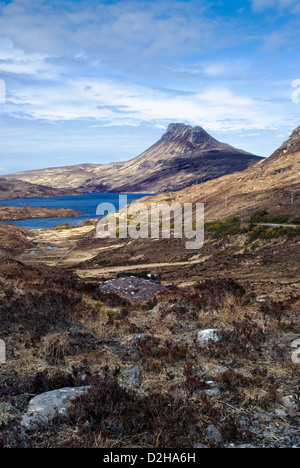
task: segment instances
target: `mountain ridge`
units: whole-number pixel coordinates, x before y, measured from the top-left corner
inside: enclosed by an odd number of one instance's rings
[[[238,215],[243,219],[248,219],[254,211],[267,210],[272,214],[284,214],[299,217],[300,213],[300,198],[298,194],[300,189],[300,127],[297,127],[290,136],[270,157],[263,160],[243,171],[223,176],[217,179],[176,192],[170,197],[163,194],[140,200],[140,202],[153,203],[179,201],[183,203],[205,203],[205,215],[206,221],[224,220],[229,217]]]
[[[4,176],[9,179],[13,178],[33,183],[38,182],[56,188],[64,187],[89,192],[121,192],[154,193],[178,190],[196,183],[200,180],[211,180],[226,174],[243,170],[260,161],[260,157],[218,141],[211,136],[201,127],[194,127],[179,123],[173,123],[168,126],[167,130],[157,142],[138,156],[126,162],[121,162],[106,164],[85,164],[17,173]]]

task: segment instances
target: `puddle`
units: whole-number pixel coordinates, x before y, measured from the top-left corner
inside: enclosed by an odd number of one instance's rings
[[[60,247],[53,247],[49,246],[48,245],[47,250],[60,250]]]
[[[33,255],[37,253],[36,252],[34,249],[33,251],[29,252],[29,255]]]

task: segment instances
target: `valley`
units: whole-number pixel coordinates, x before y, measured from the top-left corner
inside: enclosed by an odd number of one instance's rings
[[[1,337],[6,343],[6,363],[0,367],[0,446],[6,447],[151,448],[283,448],[299,446],[299,391],[300,375],[297,350],[299,336],[300,290],[299,260],[300,256],[300,229],[298,187],[299,129],[269,158],[246,170],[179,191],[140,199],[148,207],[154,202],[205,202],[205,242],[200,250],[185,250],[185,239],[132,239],[101,239],[96,236],[96,218],[80,226],[63,225],[47,229],[24,229],[0,223],[0,303]],[[135,223],[132,215],[127,223]]]

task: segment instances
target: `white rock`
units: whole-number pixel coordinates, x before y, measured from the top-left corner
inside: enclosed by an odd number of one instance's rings
[[[35,397],[29,402],[29,406],[21,421],[21,425],[24,430],[32,430],[36,428],[40,425],[46,425],[57,416],[62,415],[67,415],[72,405],[72,400],[77,397],[85,393],[90,389],[89,385],[84,387],[72,387],[59,389],[41,394]]]
[[[280,417],[281,418],[285,418],[287,417],[287,413],[284,411],[280,409],[276,409],[275,412],[276,416]]]
[[[139,334],[135,334],[132,339],[131,341],[134,343],[138,342],[140,340],[149,336],[150,335],[148,335],[145,333],[137,333]]]
[[[204,390],[204,393],[209,396],[218,396],[220,393],[220,389],[218,388],[210,388],[212,389]]]
[[[216,329],[204,329],[206,330],[202,330],[198,331],[198,335],[197,340],[199,345],[203,347],[207,346],[210,341],[217,342],[220,340],[219,334],[220,332],[220,330]]]

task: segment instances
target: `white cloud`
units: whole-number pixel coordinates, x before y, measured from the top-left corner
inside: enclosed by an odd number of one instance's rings
[[[208,13],[206,4],[213,8],[216,3],[203,0],[120,1],[108,2],[99,0],[87,2],[82,0],[70,1],[16,0],[6,3],[0,1],[0,78],[7,77],[7,103],[0,108],[0,114],[26,120],[44,120],[48,122],[70,121],[86,121],[88,127],[137,126],[144,122],[150,122],[153,128],[164,129],[168,121],[182,121],[195,125],[202,125],[211,131],[250,131],[254,134],[259,129],[280,128],[289,124],[293,117],[286,102],[277,102],[274,98],[276,91],[282,100],[285,91],[290,94],[290,86],[276,83],[274,74],[285,73],[280,57],[276,67],[267,63],[265,53],[280,47],[289,41],[294,28],[289,26],[262,29],[260,24],[254,26],[251,20]],[[295,6],[294,0],[252,0],[253,10],[263,12],[266,8]]]
[[[170,0],[145,2],[133,1],[111,3],[78,1],[74,2],[60,2],[59,8],[52,2],[33,1],[13,0],[9,4],[1,6],[0,29],[2,36],[10,37],[18,47],[37,52],[45,52],[49,54],[77,54],[79,50],[91,56],[110,59],[112,52],[117,58],[125,54],[132,54],[132,59],[139,57],[173,56],[197,49],[200,42],[205,47],[214,48],[217,43],[223,45],[226,40],[226,32],[230,31],[230,26],[224,22],[222,38],[219,38],[218,29],[220,25],[220,19],[205,17],[206,0],[188,3]]]
[[[59,75],[58,68],[52,65],[47,61],[52,57],[48,55],[40,53],[26,53],[21,48],[15,47],[12,41],[7,38],[0,37],[0,72],[18,75],[29,75],[33,77],[35,76],[41,79],[53,79]]]
[[[54,86],[44,86],[40,88],[27,86],[21,90],[15,90],[8,98],[4,111],[11,115],[40,120],[56,121],[89,120],[95,125],[107,126],[112,125],[126,125],[135,126],[145,122],[150,122],[164,129],[166,121],[182,121],[197,125],[201,124],[209,130],[265,129],[282,125],[283,120],[278,109],[278,104],[268,101],[258,100],[235,93],[228,89],[211,87],[190,95],[174,95],[146,87],[113,80],[90,80],[69,80],[65,82],[56,82]]]

